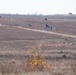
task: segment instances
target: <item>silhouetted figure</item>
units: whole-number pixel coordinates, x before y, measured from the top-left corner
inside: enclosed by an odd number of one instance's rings
[[[45,21],[47,21],[47,18],[45,18]]]
[[[46,27],[49,28],[48,24],[46,24]]]
[[[62,43],[65,44],[65,42]]]
[[[47,23],[45,29],[48,28],[50,28],[52,31],[52,26],[49,26]]]
[[[65,53],[64,55],[62,55],[63,58],[67,58],[66,57]]]
[[[1,15],[0,17],[1,19]]]
[[[50,27],[51,29],[52,31],[52,26]]]
[[[18,24],[17,24],[14,26],[18,26]]]
[[[59,53],[63,53],[63,51],[62,51]]]
[[[30,27],[33,25],[29,24]]]

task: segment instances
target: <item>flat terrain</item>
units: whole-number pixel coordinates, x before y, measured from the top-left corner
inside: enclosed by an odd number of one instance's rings
[[[43,72],[35,72],[31,74],[33,75],[37,75],[37,73],[39,73],[39,75],[73,75],[71,74],[76,75],[73,73],[76,73],[76,41],[76,19],[51,19],[45,20],[46,17],[38,16],[31,16],[19,17],[8,16],[0,18],[0,71],[2,74],[13,73],[15,72],[15,74],[18,73],[27,75],[27,74],[24,69],[25,61],[27,59],[28,55],[27,50],[34,46],[36,51],[39,44],[41,44],[42,45],[41,50],[42,55],[46,57],[45,58],[50,64],[51,62],[52,67],[51,71],[47,72],[47,71],[43,73]],[[47,26],[46,28],[46,24],[50,27],[48,28]],[[12,67],[10,71],[9,67]],[[13,60],[14,62],[16,64],[13,64]],[[50,28],[52,25],[52,29]],[[7,68],[4,67],[6,66]],[[28,75],[30,74],[29,72]],[[8,71],[7,69],[8,67]]]

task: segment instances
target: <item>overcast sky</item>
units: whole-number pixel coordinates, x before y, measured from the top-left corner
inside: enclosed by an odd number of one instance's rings
[[[76,14],[76,0],[0,0],[0,13],[5,13],[18,14],[16,13],[23,14],[29,14],[27,13],[32,14],[34,14],[36,12],[39,14],[45,14],[43,15],[54,14],[68,14],[70,12],[74,14]]]

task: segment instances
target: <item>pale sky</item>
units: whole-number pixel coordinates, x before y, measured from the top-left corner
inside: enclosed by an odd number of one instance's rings
[[[0,0],[0,13],[5,13],[18,14],[16,13],[23,14],[29,14],[27,13],[31,14],[35,14],[33,13],[37,12],[37,14],[42,14],[46,15],[55,14],[68,14],[70,12],[74,14],[76,14],[76,0]]]

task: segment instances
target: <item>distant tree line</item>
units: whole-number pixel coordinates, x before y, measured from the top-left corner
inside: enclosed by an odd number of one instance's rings
[[[74,15],[72,13],[68,13],[70,15]]]

